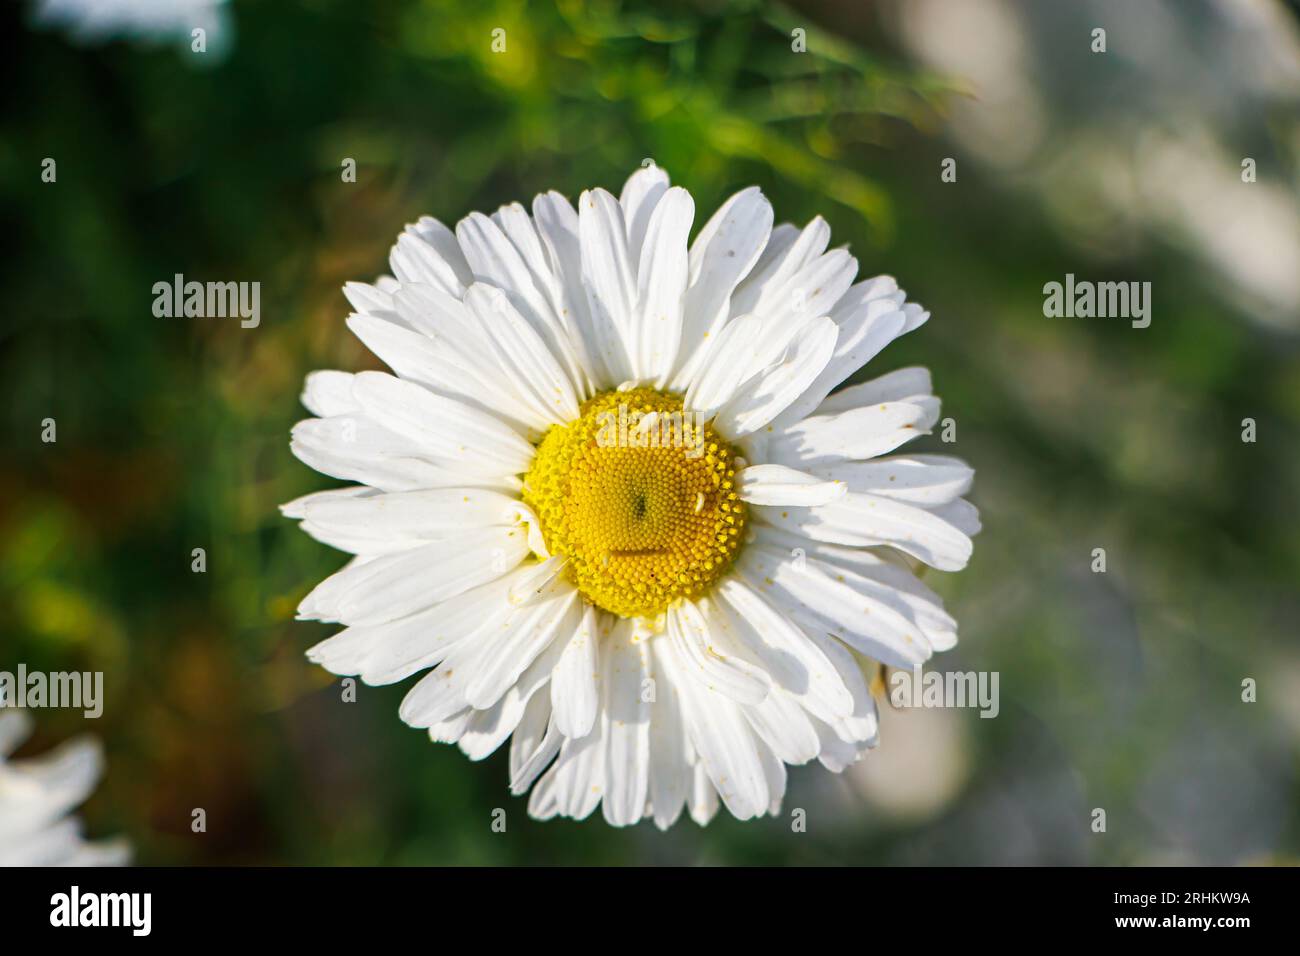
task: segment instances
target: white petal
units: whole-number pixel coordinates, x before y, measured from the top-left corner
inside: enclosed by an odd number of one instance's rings
[[[434,724],[428,728],[428,736],[432,742],[452,744],[458,743],[470,726],[476,715],[481,713],[469,707],[465,707],[453,716]]]
[[[525,316],[539,333],[578,391],[585,396],[591,374],[586,359],[586,351],[578,337],[578,330],[567,313],[570,308],[562,276],[558,273],[554,256],[545,240],[539,223],[535,223],[521,204],[515,203],[500,208],[492,218],[518,252],[529,272],[538,295],[529,299],[532,311],[525,310]],[[572,223],[576,231],[576,213]]]
[[[22,711],[0,712],[0,758],[6,757],[19,747],[30,735],[33,725],[30,715]],[[4,695],[0,695],[0,706],[12,706],[4,699]]]
[[[496,418],[462,403],[436,395],[417,385],[378,372],[362,372],[355,377],[353,393],[361,407],[392,430],[417,442],[435,459],[471,473],[489,475],[516,475],[528,470],[535,449],[523,437]]]
[[[622,208],[609,193],[600,188],[582,193],[579,203],[579,233],[581,246],[583,278],[590,310],[596,349],[608,374],[620,382],[635,378],[628,345],[635,340],[634,312],[636,297],[636,280],[629,254]]]
[[[530,699],[512,739],[509,757],[510,787],[512,793],[518,795],[527,790],[558,752],[562,738],[551,725],[551,708],[548,694],[538,693]]]
[[[30,791],[35,798],[29,805],[27,800],[16,801],[5,807],[6,813],[0,817],[0,850],[14,831],[37,831],[57,820],[82,803],[92,792],[103,772],[103,751],[99,740],[81,735],[37,757],[22,760],[2,767],[5,786],[19,792]],[[23,818],[21,823],[15,818],[20,812]]]
[[[552,677],[551,698],[556,726],[560,733],[567,737],[581,738],[591,731],[597,714],[599,695],[598,681],[600,632],[598,628],[598,613],[594,606],[588,605],[584,611],[581,624],[568,640]]]
[[[603,769],[605,750],[601,733],[596,732],[579,739],[566,739],[562,745],[555,763],[534,789],[533,800],[543,803],[549,789],[556,806],[556,811],[562,815],[581,820],[589,816],[604,795]],[[535,804],[530,800],[530,813]]]
[[[789,696],[779,691],[773,693],[759,705],[745,709],[744,714],[752,729],[781,761],[797,765],[806,763],[817,757],[821,749],[818,734],[804,709]],[[775,789],[777,800],[785,789],[783,775],[769,772],[769,791]],[[774,787],[775,781],[781,781]]]
[[[403,491],[421,488],[463,486],[468,485],[518,491],[520,484],[518,477],[478,475],[459,470],[447,462],[435,463],[418,442],[382,427],[367,415],[350,413],[329,418],[305,420],[296,424],[292,431],[291,451],[301,460],[316,470],[333,477],[362,483],[384,491]]]
[[[557,793],[558,787],[556,778],[555,765],[551,763],[551,769],[536,784],[533,788],[527,804],[528,813],[531,818],[543,821],[553,819],[559,814],[560,810]],[[556,749],[561,749],[564,738],[559,738],[557,734],[557,739],[561,742]]]
[[[733,293],[731,308],[733,316],[753,312],[767,290],[785,287],[786,282],[800,270],[823,254],[830,241],[830,228],[821,217],[817,216],[802,231],[785,223],[773,229],[769,242],[752,271]]]
[[[510,630],[500,628],[501,616],[486,624],[493,632],[485,635],[478,632],[471,638],[456,643],[437,668],[414,685],[403,700],[399,712],[404,721],[414,727],[429,727],[447,719],[471,704],[468,695],[473,687],[477,699],[489,706],[495,704],[500,694],[488,701],[483,689],[484,678],[492,669],[515,664],[513,660],[502,661],[502,645],[512,637]],[[529,598],[538,582],[547,580],[552,568],[542,565],[532,565],[520,570],[514,577],[517,589],[527,595],[514,606],[547,609],[553,602],[546,600]],[[531,686],[538,686],[545,674],[535,675]]]
[[[710,780],[703,764],[696,764],[692,771],[689,811],[692,818],[699,826],[706,826],[716,814],[719,807],[718,795]]]
[[[969,537],[973,536],[981,530],[981,524],[978,514],[978,509],[972,504],[964,499],[958,499],[941,505],[928,508],[931,513]]]
[[[512,525],[516,499],[497,491],[472,488],[445,488],[365,496],[329,494],[310,496],[295,502],[303,519],[341,534],[380,539],[408,539],[414,544],[420,540],[444,537],[460,529],[493,525]]]
[[[897,289],[891,277],[876,277],[853,286],[829,314],[840,330],[834,353],[822,372],[805,393],[779,416],[775,423],[779,426],[790,424],[812,413],[831,391],[857,370],[864,366],[894,339],[908,330],[908,316],[903,307],[904,294]]]
[[[704,687],[744,704],[757,704],[768,694],[771,684],[766,672],[735,654],[725,642],[725,636],[714,628],[694,602],[685,599],[667,610],[667,629],[669,641],[677,651],[682,668]]]
[[[646,693],[646,685],[651,676],[647,630],[628,622],[616,627],[602,647],[602,719],[605,723],[604,734],[605,751],[604,770],[606,784],[602,807],[606,821],[615,826],[632,825],[639,821],[645,809],[649,771],[649,733],[651,706]]]
[[[495,578],[519,563],[527,553],[526,533],[521,528],[493,527],[467,530],[453,539],[436,541],[402,552],[381,556],[358,565],[351,565],[322,582],[301,604],[298,612],[305,617],[304,607],[314,609],[313,617],[352,624],[383,623],[414,613]],[[328,593],[331,600],[322,603],[322,595]]]
[[[542,248],[530,223],[521,223],[505,206],[500,221],[508,226],[519,243],[518,247],[497,222],[479,213],[471,213],[457,225],[456,234],[477,279],[500,289],[509,296],[511,303],[542,339],[551,353],[576,381],[582,374],[570,340],[554,308],[552,297],[555,278],[541,256]],[[520,206],[517,213],[526,216]]]
[[[957,622],[944,609],[942,599],[914,575],[912,571],[887,557],[870,550],[822,543],[774,528],[761,526],[756,529],[756,541],[773,546],[788,553],[796,550],[802,554],[802,559],[817,561],[832,577],[843,578],[848,570],[858,578],[868,579],[886,588],[881,597],[914,622],[935,651],[950,650],[957,642]]]
[[[821,317],[807,324],[799,334],[792,351],[775,366],[766,369],[759,375],[742,385],[718,412],[716,426],[722,434],[732,438],[740,438],[763,427],[803,394],[824,368],[834,349],[839,329],[828,317]],[[727,353],[721,351],[716,360],[728,361]]]
[[[522,718],[531,695],[526,695],[512,685],[492,707],[482,710],[475,710],[463,733],[457,741],[460,749],[468,758],[475,761],[482,760],[494,753],[511,735]]]
[[[815,410],[817,415],[830,415],[852,409],[893,402],[916,401],[918,397],[932,395],[932,386],[929,371],[922,367],[909,367],[896,370],[872,380],[845,388],[825,399]]]
[[[595,334],[583,279],[578,216],[566,198],[553,191],[534,197],[533,214],[538,232],[547,250],[556,282],[553,290],[555,310],[582,367],[586,384],[584,397],[597,386],[609,387],[615,384],[597,353]]]
[[[404,284],[430,284],[450,295],[457,296],[462,292],[461,284],[453,269],[431,245],[415,235],[407,233],[400,236],[397,243],[390,252],[390,264],[396,277]]]
[[[754,735],[737,704],[727,697],[708,688],[693,671],[693,666],[683,659],[679,644],[671,644],[662,658],[680,696],[684,720],[693,746],[709,779],[730,812],[740,820],[765,814],[769,800],[766,778]],[[696,799],[692,801],[692,815],[697,816],[697,808],[707,809],[707,798],[698,792],[698,779]]]
[[[781,465],[773,464],[762,464],[745,467],[736,474],[736,490],[742,500],[758,505],[802,505],[807,506],[825,504],[842,497],[848,492],[848,486],[844,481],[834,479],[828,480]]]
[[[409,285],[394,292],[393,299],[399,315],[422,342],[393,334],[391,326],[373,325],[368,329],[354,328],[363,341],[403,377],[422,383],[438,392],[495,415],[522,434],[537,437],[552,424],[552,417],[527,406],[517,382],[518,376],[499,359],[486,329],[462,300],[452,298],[428,285]]]
[[[779,815],[787,781],[787,773],[785,764],[774,750],[759,733],[757,748],[765,776],[769,798],[767,812],[774,816]],[[745,715],[750,717],[751,711]]]
[[[756,507],[757,517],[779,528],[803,534],[816,540],[856,547],[889,545],[915,557],[938,570],[955,571],[965,567],[973,551],[970,535],[979,529],[972,507],[960,501],[930,511],[898,500],[872,494],[851,492],[839,500],[823,506],[776,508]]]
[[[572,381],[548,349],[544,341],[524,319],[501,290],[477,282],[467,291],[466,302],[488,333],[498,359],[525,402],[549,424],[564,423],[580,416],[578,401]]]
[[[808,418],[772,435],[767,447],[767,455],[771,461],[810,471],[848,459],[870,458],[890,452],[900,445],[930,431],[939,416],[939,399],[929,396],[920,396],[910,400],[887,402]]]
[[[735,394],[748,377],[749,356],[760,328],[760,320],[753,316],[741,316],[730,321],[722,328],[711,354],[719,357],[704,364],[698,375],[692,382],[684,400],[686,408],[699,414],[706,420],[711,419]]]
[[[476,639],[493,645],[495,649],[480,666],[465,688],[466,701],[472,706],[482,709],[493,705],[528,667],[559,635],[572,633],[580,622],[580,606],[577,591],[567,581],[557,580],[542,596],[515,609],[503,619],[484,629]]]
[[[499,388],[500,376],[491,379],[455,361],[455,355],[424,334],[373,316],[353,315],[347,321],[348,326],[360,340],[402,378],[420,384],[442,396],[454,399],[479,410],[524,426],[539,433],[552,423],[543,417],[524,409],[509,391],[504,392]]]
[[[339,597],[355,578],[346,572],[354,572],[378,559],[374,556],[362,556],[358,555],[348,562],[337,572],[319,583],[298,605],[296,617],[300,620],[314,620],[333,621],[337,620],[337,608]]]
[[[404,697],[399,708],[399,717],[410,726],[418,728],[433,728],[467,709],[468,705],[464,698],[464,685],[468,681],[470,672],[465,665],[473,663],[473,656],[463,660],[454,652],[443,665],[428,673],[415,684]],[[467,648],[471,655],[476,648]],[[457,651],[466,647],[463,643]]]
[[[815,717],[810,718],[820,737],[823,749],[819,757],[820,762],[829,769],[837,773],[858,760],[864,750],[875,746],[878,738],[878,716],[875,702],[869,691],[866,680],[858,660],[843,644],[831,637],[814,635],[831,661],[839,668],[841,675],[854,694],[855,708],[853,716],[828,722],[824,722]]]
[[[416,284],[401,287],[393,293],[392,298],[398,317],[412,329],[426,336],[454,359],[455,363],[491,380],[498,368],[489,356],[484,356],[482,346],[486,344],[487,337],[460,297],[451,296],[434,286]]]
[[[311,506],[320,503],[366,497],[378,494],[376,489],[359,485],[332,489],[307,494],[280,506],[280,511],[284,516],[295,519],[301,519],[305,517],[307,509]]]
[[[406,227],[406,232],[417,236],[430,245],[451,270],[456,280],[463,286],[469,285],[473,278],[472,272],[452,230],[438,220],[430,216],[423,216],[415,223]],[[447,285],[454,288],[453,284],[448,280]]]
[[[831,663],[813,640],[761,593],[742,579],[733,575],[719,583],[719,594],[735,616],[734,628],[739,638],[770,674],[772,681],[788,694],[825,719],[847,716],[853,713],[853,698]]]
[[[661,830],[670,827],[680,815],[690,790],[693,775],[687,760],[687,741],[677,689],[660,662],[664,654],[670,654],[668,641],[659,639],[652,642],[654,665],[657,676],[651,716],[649,744],[649,798],[653,806],[655,823]]]
[[[835,773],[841,773],[859,759],[861,751],[855,743],[847,739],[829,725],[814,718],[814,725],[818,731],[823,749],[819,756],[820,763],[827,769]]]
[[[771,233],[773,218],[772,207],[757,187],[750,187],[735,194],[714,214],[701,230],[691,247],[689,256],[690,282],[685,299],[683,329],[678,358],[679,368],[673,379],[674,389],[686,390],[701,368],[728,315],[731,296],[736,286],[754,267]]]
[[[509,610],[508,597],[524,578],[525,569],[520,568],[486,584],[468,590],[415,614],[385,623],[350,627],[314,646],[306,653],[309,659],[337,675],[359,675],[366,684],[377,685],[393,683],[441,662],[454,646],[503,616]]]
[[[866,593],[849,582],[832,577],[814,562],[808,561],[800,568],[786,555],[763,546],[752,545],[739,556],[739,570],[748,582],[807,625],[806,631],[821,630],[840,638],[860,652],[892,666],[910,668],[928,659],[932,651],[919,626],[874,594]]]
[[[500,207],[490,218],[514,247],[541,293],[546,294],[554,278],[549,262],[547,253],[534,224],[522,204],[515,202]]]
[[[343,290],[345,296],[356,312],[400,321],[395,313],[391,288],[380,288],[378,283],[374,285],[354,281],[345,283]]]
[[[656,206],[650,220],[639,259],[638,274],[637,338],[635,342],[634,371],[637,379],[652,380],[661,388],[674,367],[680,341],[683,318],[683,303],[688,275],[688,237],[694,214],[694,201],[684,189],[675,187],[668,190]]]
[[[353,374],[335,370],[324,370],[307,373],[300,402],[313,414],[322,417],[327,417],[354,411],[357,407],[351,393]]]
[[[642,250],[652,217],[659,203],[669,189],[669,177],[664,169],[652,164],[637,170],[627,179],[619,198],[626,226],[630,260],[635,268],[640,259]]]
[[[843,481],[851,491],[872,493],[928,507],[945,504],[967,493],[973,481],[974,470],[957,458],[934,455],[912,455],[905,457],[892,457],[863,462],[843,462],[816,469],[816,474],[822,478]]]
[[[857,261],[843,249],[837,249],[819,256],[782,281],[771,282],[764,287],[757,301],[752,304],[743,296],[737,298],[734,308],[759,316],[762,321],[762,342],[764,346],[757,354],[754,371],[769,364],[799,336],[807,322],[817,317],[829,315],[836,303],[850,287],[857,272]]]

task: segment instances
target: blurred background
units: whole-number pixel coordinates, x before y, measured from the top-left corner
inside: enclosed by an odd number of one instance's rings
[[[40,710],[30,753],[88,729],[106,742],[107,774],[82,812],[90,836],[128,835],[144,864],[933,863],[979,864],[1294,863],[1300,860],[1300,533],[1300,8],[1277,0],[650,2],[43,0],[5,4],[0,194],[12,244],[4,259],[0,352],[5,448],[0,470],[0,669],[105,671],[105,716]],[[971,461],[985,529],[965,573],[929,577],[961,624],[961,645],[933,668],[999,671],[1002,710],[884,711],[881,747],[841,777],[815,767],[793,770],[785,807],[808,809],[808,833],[791,833],[788,818],[615,831],[600,821],[535,823],[507,792],[505,749],[479,765],[402,724],[395,711],[407,685],[361,689],[355,704],[302,653],[333,628],[292,621],[299,598],[345,560],[280,517],[277,504],[332,483],[289,456],[288,437],[307,370],[377,367],[345,327],[344,281],[378,276],[401,226],[429,213],[447,222],[543,191],[618,187],[648,157],[696,195],[697,227],[732,190],[760,184],[784,221],[824,215],[868,275],[890,272],[934,317],[875,360],[869,374],[925,363],[957,427],[957,445],[928,444]],[[1081,279],[1152,282],[1152,323],[1042,316],[1043,286],[1069,273]],[[261,321],[154,318],[152,285],[178,273],[189,279],[261,282]],[[507,834],[489,829],[495,807],[508,810]],[[192,809],[206,809],[207,833],[190,832]],[[57,420],[57,444],[40,441],[44,418]],[[207,549],[207,573],[190,571],[195,547]],[[57,183],[41,182],[44,158],[57,160]],[[193,27],[206,29],[206,54],[191,50]],[[1093,808],[1106,809],[1106,833],[1091,832]],[[1107,550],[1107,573],[1090,570],[1097,547]],[[944,159],[956,159],[956,182],[940,181]],[[1106,30],[1106,53],[1092,53],[1094,28]],[[1242,702],[1244,679],[1257,681],[1257,702]]]

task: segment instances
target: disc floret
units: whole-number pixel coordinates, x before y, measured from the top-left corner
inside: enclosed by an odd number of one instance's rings
[[[709,425],[684,411],[680,395],[644,387],[601,393],[582,404],[580,418],[551,428],[542,439],[524,482],[523,498],[538,515],[547,550],[566,559],[565,573],[589,602],[616,614],[654,618],[678,598],[692,598],[707,592],[731,564],[742,542],[747,512],[734,487],[738,455]]]

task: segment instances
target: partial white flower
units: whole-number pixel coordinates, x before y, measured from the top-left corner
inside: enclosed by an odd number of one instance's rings
[[[103,758],[98,741],[87,737],[71,741],[37,758],[10,761],[9,756],[31,733],[31,720],[25,712],[0,708],[0,866],[114,866],[128,863],[131,849],[123,839],[90,843],[83,839],[80,820],[71,814],[91,793],[103,772]]]
[[[894,452],[935,425],[940,411],[926,370],[912,367],[834,391],[891,341],[929,318],[887,275],[855,283],[858,263],[844,248],[831,249],[826,222],[774,226],[771,206],[756,187],[729,198],[689,243],[694,201],[656,166],[634,172],[618,198],[599,188],[582,193],[576,210],[556,192],[463,219],[453,230],[428,217],[408,227],[391,252],[392,277],[346,285],[352,331],[396,373],[323,371],[308,375],[302,401],[315,416],[294,426],[291,449],[313,469],[357,484],[305,496],[283,507],[310,535],[355,557],[302,600],[298,615],[345,626],[308,655],[330,671],[382,685],[426,671],[401,704],[402,719],[480,760],[510,739],[510,785],[536,817],[602,815],[617,826],[650,817],[664,829],[685,812],[704,825],[722,804],[741,820],[779,811],[789,766],[816,760],[837,773],[876,743],[877,715],[868,684],[878,664],[911,668],[956,643],[956,623],[913,569],[959,570],[967,563],[979,517],[965,498],[974,473],[955,457]]]
[[[150,42],[176,42],[190,49],[196,28],[204,31],[205,56],[217,59],[224,55],[230,44],[232,29],[227,0],[36,0],[31,17],[34,25],[60,28],[78,42],[97,43],[123,37]]]

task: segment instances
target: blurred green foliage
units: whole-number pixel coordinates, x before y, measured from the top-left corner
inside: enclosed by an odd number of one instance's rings
[[[820,5],[819,19],[770,3],[489,2],[235,2],[230,55],[211,64],[182,48],[119,41],[82,48],[53,31],[27,31],[4,69],[3,201],[16,217],[5,268],[3,336],[6,447],[0,485],[0,666],[105,670],[108,777],[85,811],[92,834],[127,833],[144,863],[1101,862],[1294,859],[1300,842],[1296,771],[1300,663],[1295,642],[1300,553],[1295,527],[1300,401],[1295,342],[1253,328],[1202,288],[1194,268],[1168,251],[1150,250],[1114,278],[1154,279],[1158,313],[1151,329],[1041,317],[1041,284],[1090,266],[1049,228],[1041,210],[963,167],[959,186],[939,183],[946,104],[969,93],[962,80],[915,70],[850,6]],[[289,456],[288,435],[307,370],[376,366],[345,328],[341,283],[386,272],[386,251],[403,224],[426,212],[448,221],[547,189],[617,188],[649,156],[696,195],[699,225],[733,189],[760,183],[783,221],[823,214],[869,274],[890,271],[935,317],[874,362],[871,373],[925,363],[959,428],[956,452],[974,463],[985,526],[969,571],[936,582],[964,627],[961,647],[939,666],[1001,671],[1002,716],[989,722],[962,711],[944,742],[913,734],[905,745],[964,769],[940,796],[912,815],[875,801],[875,790],[812,768],[794,772],[787,805],[810,808],[809,834],[793,835],[786,819],[615,832],[600,821],[536,824],[506,791],[504,751],[478,766],[397,720],[403,687],[364,688],[354,705],[301,653],[331,629],[291,620],[298,599],[344,560],[279,517],[277,504],[330,483]],[[262,322],[153,318],[151,286],[173,276],[262,282]],[[35,749],[83,728],[78,714],[47,711]],[[1091,834],[1089,810],[1108,808],[1109,834]],[[1089,573],[1093,547],[1108,549],[1108,575]],[[1242,678],[1259,680],[1260,703],[1240,703]],[[1239,442],[1244,416],[1258,419],[1259,443]],[[41,158],[57,159],[57,185],[39,181]],[[508,834],[490,832],[494,807],[509,809]],[[193,807],[207,809],[208,833],[189,832]],[[44,418],[57,419],[58,444],[39,441]],[[791,52],[792,29],[807,29],[808,54]],[[195,547],[207,549],[207,574],[190,572]],[[344,157],[357,159],[357,183],[340,181]],[[506,28],[507,53],[490,51],[495,27]]]

